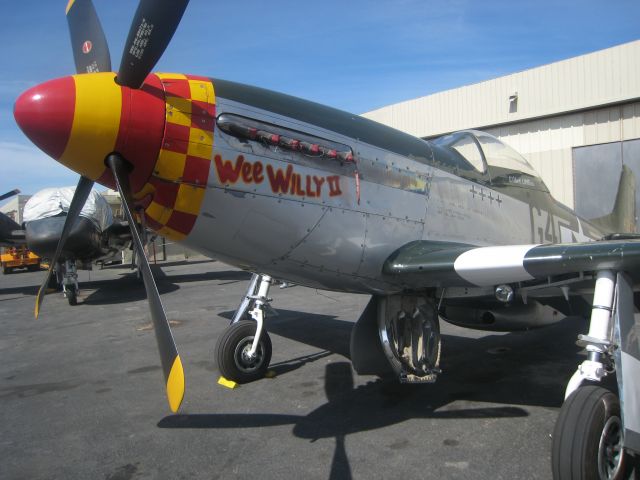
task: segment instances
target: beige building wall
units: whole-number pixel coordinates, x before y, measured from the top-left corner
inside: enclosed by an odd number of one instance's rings
[[[534,168],[539,172],[555,198],[570,207],[574,208],[573,157],[573,148],[591,145],[631,140],[640,138],[640,102],[625,104],[544,118],[514,124],[482,129],[506,142],[525,156]]]
[[[17,223],[22,225],[22,215],[24,207],[31,195],[23,195],[19,194],[6,201],[0,208],[0,212],[5,214]]]
[[[392,105],[363,114],[363,116],[422,138],[433,138],[453,131],[473,128],[491,133],[521,152],[541,175],[555,197],[570,207],[574,207],[574,185],[573,148],[640,138],[640,40],[475,84]]]

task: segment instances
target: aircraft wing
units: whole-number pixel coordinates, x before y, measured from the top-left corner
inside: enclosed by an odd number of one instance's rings
[[[11,246],[22,245],[26,243],[25,234],[18,224],[5,214],[0,213],[0,246]]]
[[[633,275],[640,268],[640,239],[624,237],[583,243],[536,245],[514,245],[481,247],[447,242],[415,241],[407,244],[396,251],[384,263],[383,272],[398,279],[409,288],[442,287],[454,286],[469,287],[486,287],[504,284],[542,280],[567,274],[587,273],[608,269],[628,272]]]

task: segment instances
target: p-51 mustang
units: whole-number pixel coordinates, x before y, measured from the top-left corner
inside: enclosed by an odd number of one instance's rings
[[[256,273],[235,319],[217,344],[218,365],[223,376],[242,382],[260,378],[268,367],[272,347],[263,321],[273,277],[322,289],[372,294],[372,298],[353,331],[351,344],[353,365],[359,373],[391,373],[403,382],[433,382],[440,372],[439,318],[467,326],[513,330],[549,325],[594,292],[589,333],[580,337],[589,354],[571,380],[554,436],[554,475],[559,478],[581,478],[585,471],[612,477],[622,468],[623,450],[640,451],[640,423],[636,407],[640,359],[633,315],[633,275],[640,263],[640,245],[633,233],[633,189],[624,171],[614,214],[589,223],[554,200],[541,179],[520,155],[492,136],[476,131],[459,132],[428,142],[354,115],[272,91],[207,77],[150,72],[168,44],[188,3],[141,0],[133,21],[118,72],[113,74],[107,44],[91,0],[70,0],[67,13],[78,74],[46,82],[23,93],[16,101],[14,115],[21,129],[44,152],[81,175],[56,253],[56,257],[94,182],[120,190],[129,224],[133,226],[132,209],[142,207],[148,227],[199,252]],[[141,254],[141,266],[162,363],[170,409],[178,410],[184,394],[183,368],[148,264]],[[617,396],[602,387],[582,386],[616,373],[624,406],[624,424]],[[141,250],[138,232],[132,228],[134,243]],[[42,288],[36,303],[36,316],[43,298]]]

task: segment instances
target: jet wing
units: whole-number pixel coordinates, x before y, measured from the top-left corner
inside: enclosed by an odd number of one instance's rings
[[[0,246],[9,246],[22,245],[26,243],[24,230],[21,229],[19,224],[18,224],[5,214],[0,213]]]
[[[505,283],[515,283],[542,280],[567,274],[587,273],[608,269],[628,272],[633,276],[640,269],[640,239],[633,238],[612,239],[583,243],[535,245],[515,245],[480,247],[448,242],[416,241],[407,244],[396,251],[384,262],[383,273],[394,276],[409,288],[461,286],[466,287],[487,287]]]

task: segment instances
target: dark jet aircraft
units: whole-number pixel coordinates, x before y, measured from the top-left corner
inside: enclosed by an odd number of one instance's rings
[[[79,289],[77,269],[91,269],[93,263],[115,260],[116,255],[131,245],[131,236],[128,223],[113,219],[111,208],[103,197],[94,188],[90,193],[79,215],[76,219],[53,266],[56,275],[51,278],[50,287],[61,287],[70,305],[76,305]],[[23,215],[26,243],[31,251],[46,259],[54,259],[71,202],[75,193],[75,187],[44,189],[32,196],[25,205]]]

